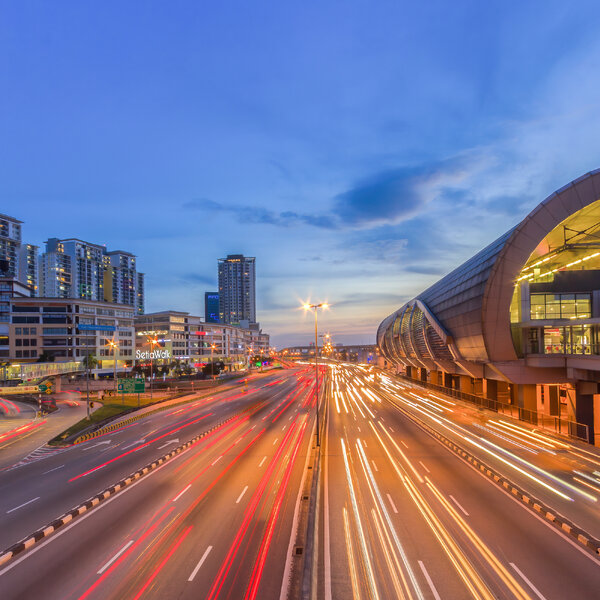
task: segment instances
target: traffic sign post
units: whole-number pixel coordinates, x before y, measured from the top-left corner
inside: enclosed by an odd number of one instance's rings
[[[145,383],[144,379],[138,378],[130,378],[126,379],[122,379],[118,384],[118,391],[125,393],[143,393],[145,390]]]

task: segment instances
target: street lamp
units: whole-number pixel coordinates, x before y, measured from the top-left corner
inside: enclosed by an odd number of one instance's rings
[[[316,388],[316,424],[317,438],[316,445],[320,447],[319,418],[319,383],[318,360],[318,323],[317,314],[319,308],[324,309],[330,308],[328,303],[320,302],[322,303],[315,304],[305,303],[302,307],[306,310],[313,310],[315,319],[315,366]]]
[[[214,372],[213,353],[213,352],[216,348],[216,346],[213,342],[210,347],[211,349],[211,375],[213,382],[215,378]]]
[[[114,360],[114,389],[115,397],[119,396],[118,395],[117,386],[117,356],[118,344],[113,336],[113,340],[108,340],[108,344],[110,345],[113,350]]]
[[[150,388],[150,399],[152,403],[153,395],[153,349],[155,345],[159,345],[158,339],[154,338],[147,338],[150,343],[150,357],[151,365]]]

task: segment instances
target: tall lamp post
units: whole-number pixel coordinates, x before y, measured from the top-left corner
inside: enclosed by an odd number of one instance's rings
[[[118,397],[117,376],[117,356],[118,344],[113,336],[113,340],[108,340],[108,344],[109,344],[113,351],[114,359],[114,391],[115,397]]]
[[[314,311],[315,329],[315,366],[316,388],[316,428],[317,434],[316,445],[320,446],[319,416],[319,382],[318,359],[318,318],[317,316],[319,308],[324,309],[328,308],[329,304],[322,302],[321,303],[315,304],[305,303],[302,307],[306,310],[310,310]]]
[[[211,377],[214,382],[215,379],[214,370],[213,353],[216,348],[216,345],[213,343],[212,342],[210,347],[211,349]]]
[[[158,339],[154,338],[149,338],[150,346],[150,360],[151,364],[150,387],[150,398],[152,402],[153,396],[153,349],[155,345],[159,345]]]

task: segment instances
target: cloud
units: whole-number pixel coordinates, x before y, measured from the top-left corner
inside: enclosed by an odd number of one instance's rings
[[[200,273],[186,273],[182,275],[182,280],[187,282],[192,281],[190,282],[205,284],[213,286],[217,285],[216,284],[214,276],[207,276]]]
[[[411,218],[424,210],[431,200],[447,189],[451,189],[465,179],[465,159],[458,157],[454,159],[413,167],[404,167],[380,172],[358,183],[347,191],[336,196],[332,212],[344,226],[355,228],[370,228],[383,224],[396,224]]]
[[[304,224],[324,229],[334,229],[338,226],[330,215],[320,215],[302,214],[292,211],[283,211],[279,212],[256,206],[220,203],[206,199],[198,199],[183,203],[182,207],[187,210],[202,211],[208,213],[227,213],[235,215],[238,221],[242,223],[263,224],[272,225],[280,227],[290,227]]]

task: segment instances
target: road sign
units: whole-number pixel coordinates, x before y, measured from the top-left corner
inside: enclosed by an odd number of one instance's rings
[[[118,391],[122,393],[143,393],[145,390],[145,383],[144,379],[136,378],[134,379],[130,378],[128,379],[124,379],[119,381],[118,386]]]
[[[52,392],[52,382],[46,382],[48,383],[38,385],[38,388],[39,392],[53,393]]]

